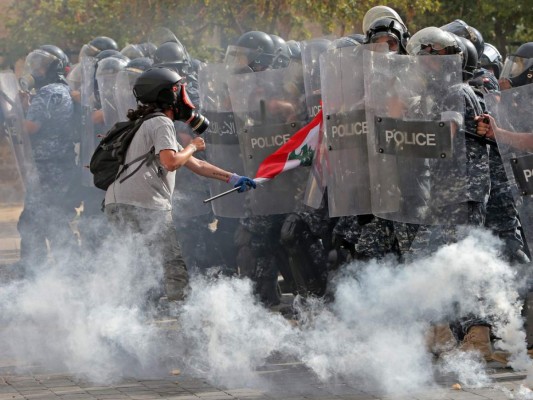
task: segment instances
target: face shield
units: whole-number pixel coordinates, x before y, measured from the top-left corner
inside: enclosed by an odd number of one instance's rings
[[[72,91],[80,91],[82,83],[82,67],[80,63],[77,63],[71,70],[67,76],[66,79],[69,86]]]
[[[373,34],[370,40],[370,43],[387,43],[390,52],[397,53],[399,52],[400,45],[399,40],[393,33],[389,32],[378,32]]]
[[[49,70],[52,64],[60,61],[53,55],[42,50],[33,50],[26,58],[22,77],[19,82],[22,90],[29,91],[34,88],[38,89],[49,83],[51,83],[49,77]]]
[[[527,70],[533,68],[533,58],[526,58],[513,55],[507,58],[504,65],[502,72],[501,77],[510,79],[515,78],[519,76]]]
[[[139,45],[135,44],[129,44],[119,52],[130,59],[130,60],[138,58],[144,57],[143,51],[141,47]]]
[[[407,43],[407,51],[409,55],[439,55],[454,54],[459,52],[458,45],[452,35],[436,27],[428,27],[417,32]]]
[[[86,57],[96,57],[100,52],[100,50],[93,46],[89,44],[85,44],[80,51],[79,56],[79,61],[81,64],[81,60]]]
[[[257,72],[265,70],[272,66],[273,56],[270,54],[264,53],[261,51],[238,46],[228,46],[224,62],[229,69],[235,73],[240,74],[240,73]]]

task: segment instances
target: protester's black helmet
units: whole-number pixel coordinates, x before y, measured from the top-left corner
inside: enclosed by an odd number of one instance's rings
[[[145,104],[155,103],[162,105],[169,105],[174,103],[175,97],[173,87],[179,83],[183,78],[175,71],[166,68],[154,67],[142,73],[133,86],[133,92],[137,100]]]

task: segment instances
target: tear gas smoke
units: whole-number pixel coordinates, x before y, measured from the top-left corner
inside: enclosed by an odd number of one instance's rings
[[[425,388],[434,384],[434,362],[426,347],[426,333],[430,325],[474,315],[488,318],[493,324],[493,331],[500,338],[499,347],[512,353],[511,364],[515,369],[529,368],[517,289],[520,283],[514,270],[499,258],[499,242],[486,232],[474,231],[462,241],[442,248],[433,255],[407,265],[399,265],[394,261],[355,263],[346,267],[335,279],[334,302],[329,304],[313,299],[302,302],[299,308],[301,323],[296,328],[279,315],[266,310],[254,299],[251,282],[230,277],[213,280],[199,277],[192,279],[189,297],[179,310],[179,329],[171,338],[149,323],[144,299],[157,285],[162,276],[153,268],[154,262],[134,242],[108,244],[87,261],[58,258],[55,266],[38,266],[32,278],[0,287],[0,341],[9,345],[4,356],[15,357],[21,364],[38,364],[49,370],[66,369],[72,373],[99,383],[106,383],[127,376],[154,376],[168,373],[168,362],[179,360],[179,368],[222,386],[266,385],[257,370],[275,358],[300,360],[324,383],[348,378],[361,383],[360,387],[395,394]],[[463,385],[474,387],[488,384],[488,379],[480,362],[470,355],[454,353],[440,359],[440,372],[455,373]]]

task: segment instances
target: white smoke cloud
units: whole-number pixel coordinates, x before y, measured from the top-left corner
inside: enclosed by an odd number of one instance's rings
[[[154,268],[138,268],[147,264],[145,252],[129,243],[112,243],[85,262],[72,263],[37,269],[33,278],[0,286],[0,341],[9,348],[0,356],[15,357],[22,365],[37,364],[46,369],[65,370],[98,383],[108,383],[126,376],[159,376],[168,374],[170,363],[188,373],[200,376],[219,386],[266,386],[269,382],[258,370],[273,360],[299,360],[325,384],[344,379],[361,382],[361,388],[386,393],[405,393],[434,386],[434,360],[426,348],[426,333],[430,325],[471,315],[490,317],[494,332],[500,338],[499,347],[512,353],[512,366],[516,369],[532,368],[527,357],[515,271],[498,257],[499,244],[489,233],[475,231],[458,243],[444,247],[432,256],[407,265],[399,265],[392,261],[348,265],[336,280],[335,302],[326,304],[318,300],[304,301],[300,307],[301,322],[296,328],[280,315],[267,310],[254,299],[251,283],[247,280],[224,278],[214,280],[192,278],[190,295],[179,310],[178,321],[179,329],[170,335],[153,324],[144,303],[145,294],[158,285],[162,273]],[[455,374],[460,382],[469,387],[487,386],[489,381],[482,364],[472,355],[455,353],[441,359],[437,372]]]

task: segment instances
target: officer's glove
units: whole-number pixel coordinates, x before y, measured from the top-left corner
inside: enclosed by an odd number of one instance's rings
[[[250,190],[251,188],[255,189],[256,187],[256,182],[252,179],[248,177],[244,176],[241,176],[235,173],[233,173],[228,180],[228,183],[234,187],[239,187],[239,188],[238,192],[241,193]]]

